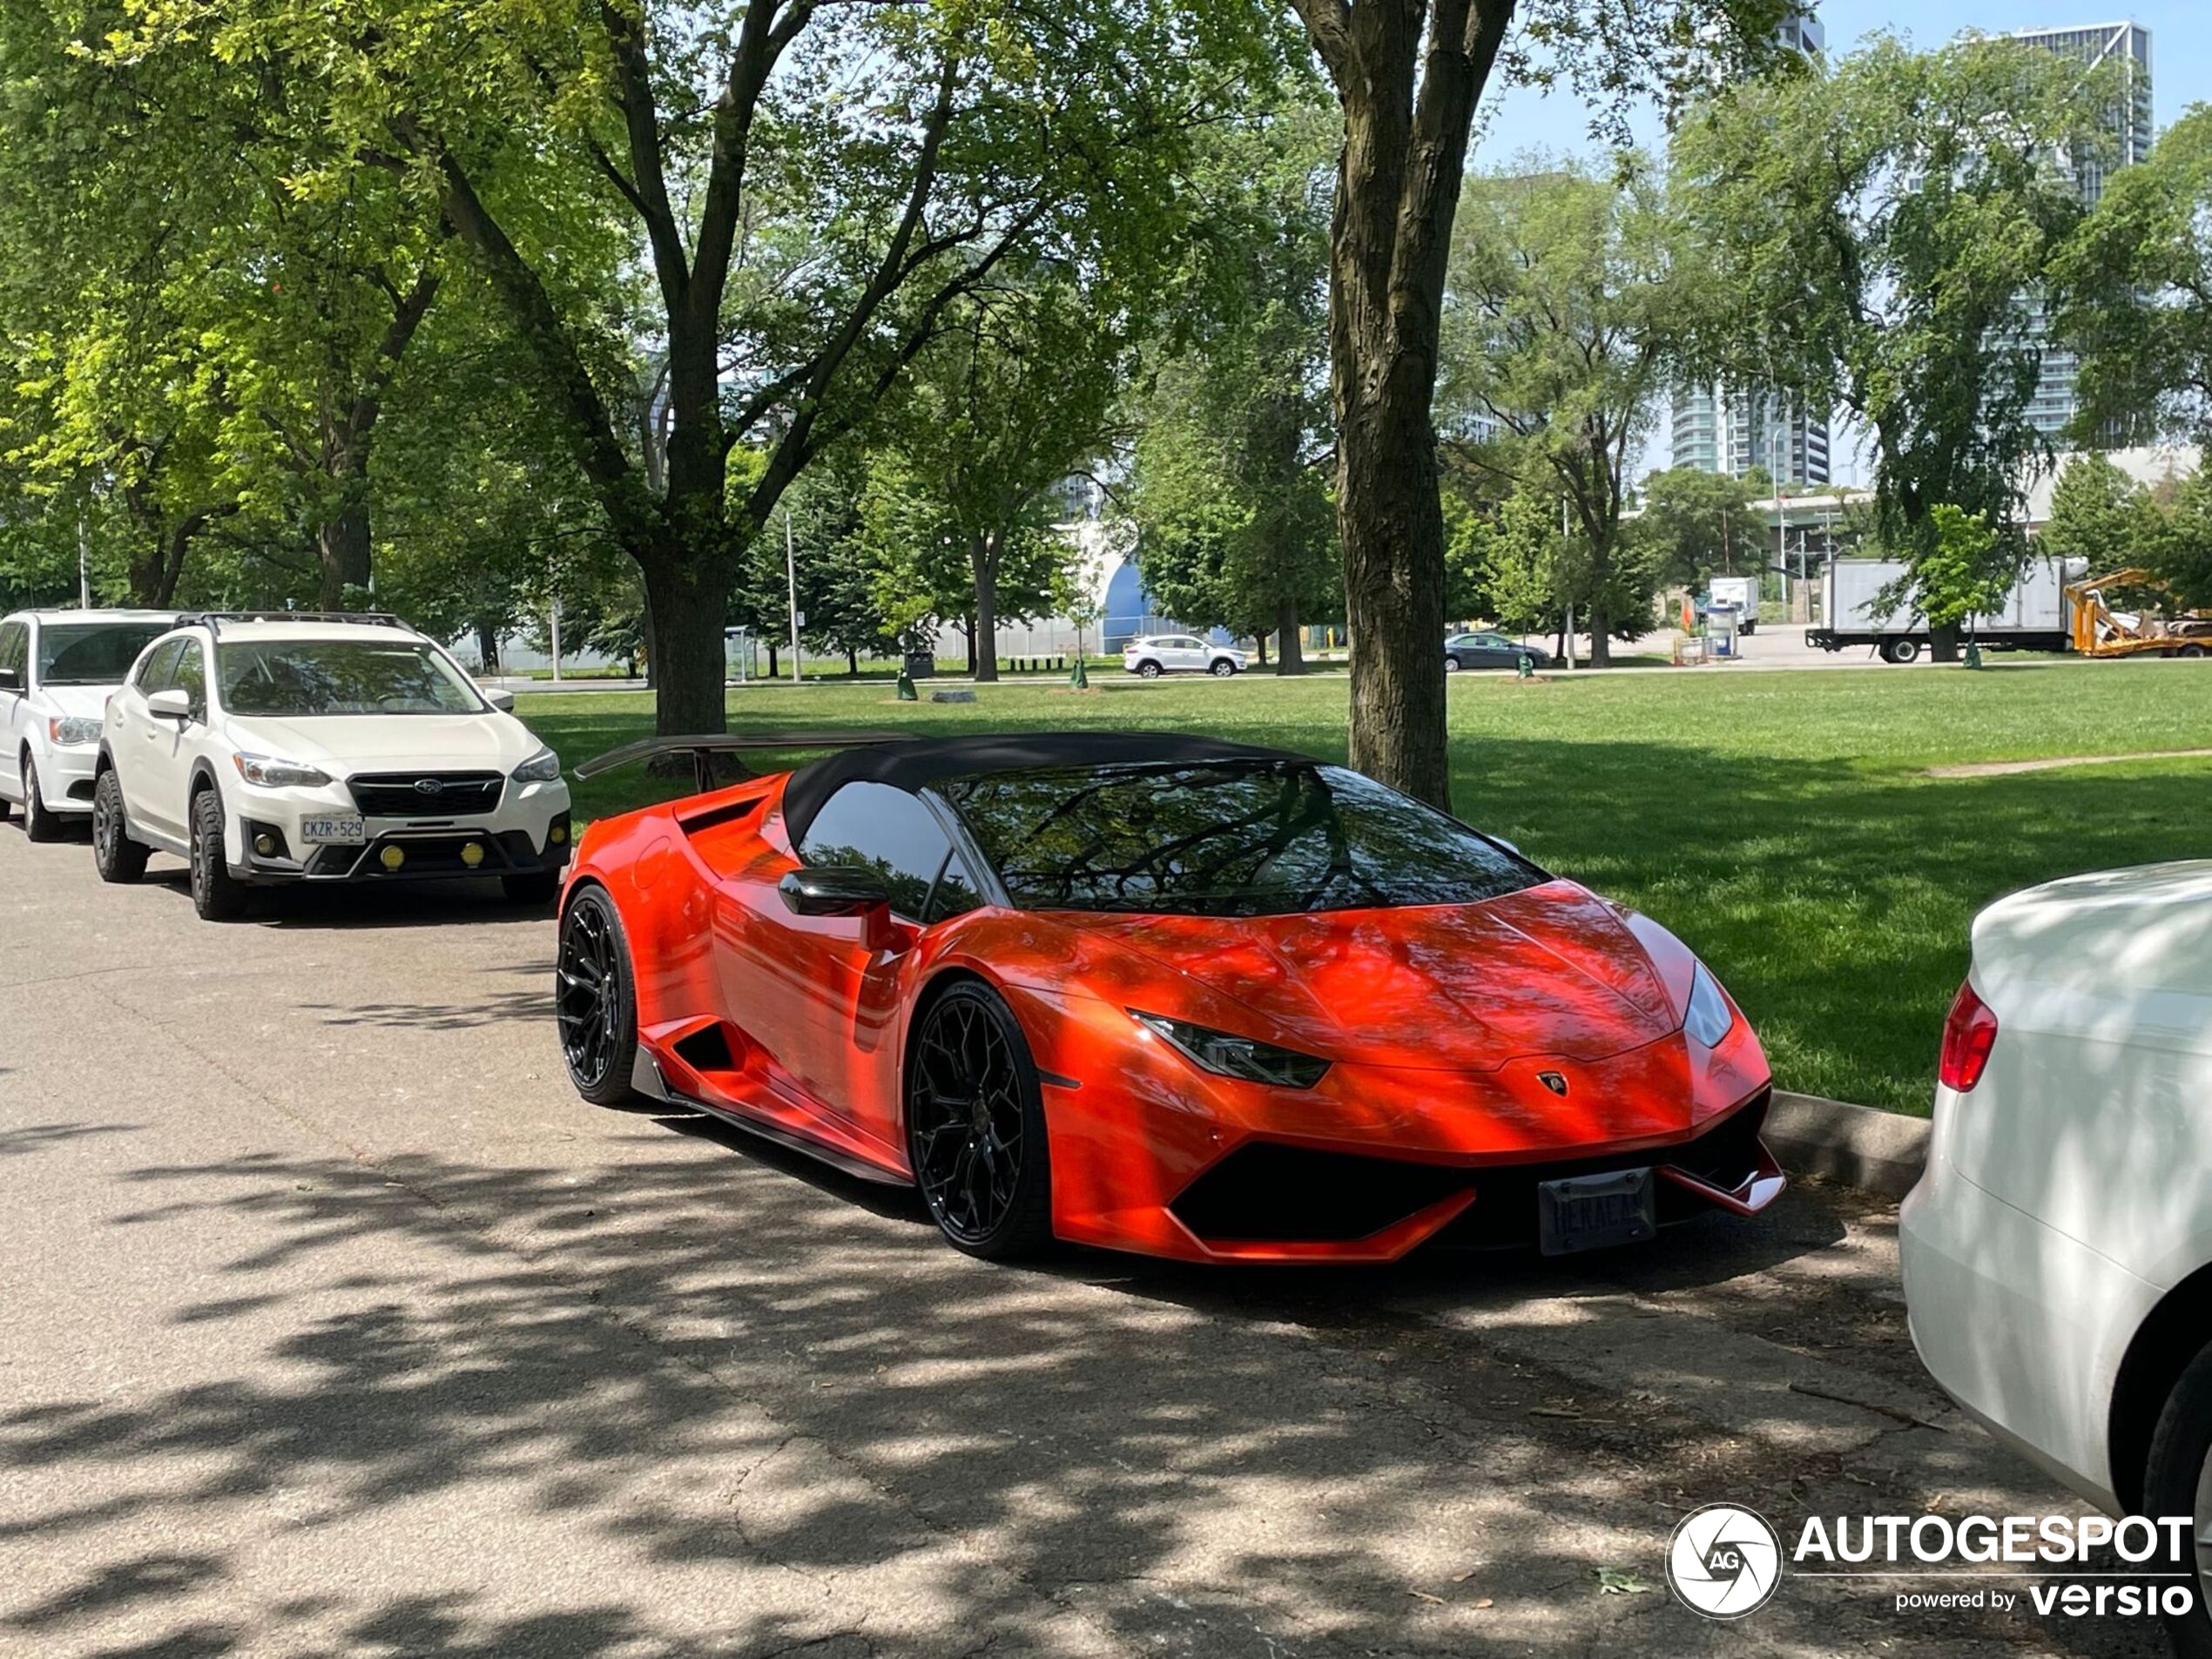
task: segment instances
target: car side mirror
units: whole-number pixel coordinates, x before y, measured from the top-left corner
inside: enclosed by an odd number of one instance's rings
[[[146,701],[149,713],[157,718],[172,719],[183,724],[191,718],[192,707],[189,694],[182,689],[172,687],[156,691],[148,696]]]
[[[880,874],[863,867],[831,865],[799,867],[785,873],[777,889],[786,907],[799,915],[822,917],[858,916],[879,907],[887,909],[891,900],[888,889]]]
[[[880,873],[862,867],[826,865],[800,867],[786,873],[778,883],[779,894],[795,914],[817,917],[857,917],[863,922],[860,942],[870,952],[900,949],[904,933],[892,919],[889,889]]]
[[[515,706],[515,697],[512,692],[502,689],[480,688],[480,691],[488,704],[494,709],[502,712],[512,713]]]
[[[24,690],[24,672],[21,669],[11,668],[0,668],[0,691],[20,692]]]

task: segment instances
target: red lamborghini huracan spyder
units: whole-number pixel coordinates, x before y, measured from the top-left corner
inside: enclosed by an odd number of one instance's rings
[[[577,1089],[601,1104],[642,1094],[710,1113],[870,1179],[917,1185],[947,1238],[978,1256],[1014,1257],[1057,1239],[1207,1262],[1379,1262],[1432,1240],[1569,1251],[1648,1239],[1660,1224],[1712,1209],[1750,1214],[1777,1196],[1783,1177],[1758,1137],[1770,1083],[1760,1043],[1711,974],[1665,928],[1534,866],[1510,846],[1352,772],[1291,753],[1180,735],[1102,733],[862,741],[803,766],[593,824],[581,843],[561,906],[556,1018]],[[652,740],[578,769],[585,774],[650,751],[853,744],[849,737]]]

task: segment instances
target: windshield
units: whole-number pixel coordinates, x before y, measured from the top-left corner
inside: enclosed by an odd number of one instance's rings
[[[1539,869],[1450,818],[1346,769],[1303,760],[1259,760],[1014,771],[955,779],[942,786],[1018,907],[1251,917],[1321,910],[1474,903],[1523,889],[1546,879]]]
[[[37,683],[43,685],[119,685],[144,648],[174,625],[166,620],[130,623],[43,624],[38,630]]]
[[[295,717],[324,715],[474,713],[485,706],[471,685],[428,645],[408,642],[293,639],[220,644],[217,651],[222,704],[233,714]]]

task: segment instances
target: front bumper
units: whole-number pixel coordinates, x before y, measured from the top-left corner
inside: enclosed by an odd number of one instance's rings
[[[343,783],[314,789],[263,789],[234,786],[227,792],[226,861],[234,878],[253,885],[328,884],[556,874],[566,868],[574,850],[569,793],[563,783],[518,785],[509,783],[494,811],[446,818],[395,819],[362,814],[365,840],[358,844],[315,844],[305,840],[301,826],[307,819],[359,812]]]
[[[33,765],[37,768],[42,800],[48,810],[54,813],[87,814],[91,811],[97,759],[99,751],[98,743],[68,745],[44,742],[32,749]]]
[[[1939,1150],[1901,1208],[1899,1244],[1910,1332],[1925,1366],[1963,1410],[2056,1479],[2107,1512],[2117,1512],[2107,1442],[2110,1406],[2118,1368],[2130,1340],[2161,1298],[2157,1288],[2097,1251],[1991,1193],[1959,1172]]]
[[[1702,1050],[1681,1034],[1605,1060],[1583,1062],[1528,1055],[1484,1074],[1339,1063],[1312,1090],[1275,1089],[1211,1078],[1161,1042],[1131,1035],[1127,1014],[1078,997],[1035,996],[1021,1011],[1042,1074],[1052,1156],[1054,1233],[1066,1240],[1191,1261],[1354,1264],[1391,1262],[1421,1246],[1510,1247],[1537,1243],[1540,1183],[1621,1169],[1652,1168],[1662,1224],[1712,1211],[1754,1214],[1778,1197],[1784,1178],[1758,1137],[1770,1092],[1764,1055],[1741,1020],[1718,1051]],[[1570,1094],[1559,1097],[1541,1082],[1546,1073],[1567,1075]]]

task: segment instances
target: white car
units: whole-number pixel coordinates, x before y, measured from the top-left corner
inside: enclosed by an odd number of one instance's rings
[[[100,874],[108,881],[136,881],[157,849],[187,858],[195,909],[208,920],[239,915],[249,886],[497,876],[515,900],[550,900],[570,853],[570,796],[556,755],[508,711],[512,698],[483,693],[438,645],[391,618],[269,614],[193,617],[147,647],[109,704],[96,764],[92,844]]]
[[[1245,653],[1232,648],[1212,644],[1195,635],[1170,635],[1134,637],[1123,646],[1124,670],[1150,680],[1168,672],[1184,671],[1207,672],[1219,678],[1228,678],[1244,671],[1246,664]]]
[[[95,761],[106,701],[146,644],[177,624],[176,611],[50,610],[17,612],[0,620],[0,819],[5,819],[11,802],[21,808],[29,840],[45,842],[58,837],[68,818],[91,813]]]
[[[2212,1653],[2203,1594],[2212,1588],[2212,861],[2080,875],[2009,896],[1982,913],[1973,924],[1972,968],[1946,1025],[1927,1169],[1902,1208],[1901,1250],[1912,1335],[1928,1370],[1966,1411],[2089,1501],[2111,1513],[2199,1518],[2195,1560],[2199,1595],[2175,1635],[2186,1653]]]

